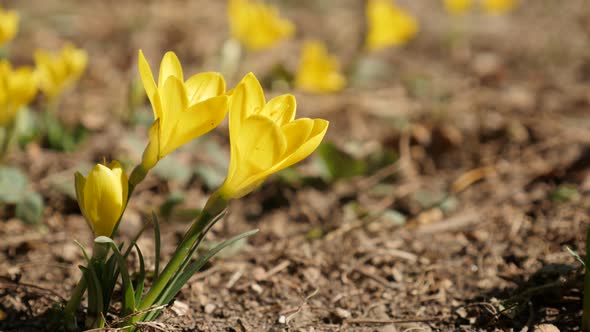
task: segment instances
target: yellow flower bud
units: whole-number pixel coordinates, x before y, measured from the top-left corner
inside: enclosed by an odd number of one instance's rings
[[[489,14],[496,15],[506,14],[515,8],[517,4],[517,0],[482,0],[482,6],[484,11]]]
[[[44,94],[52,101],[59,96],[79,79],[87,66],[88,56],[85,50],[77,48],[70,44],[66,44],[59,54],[55,54],[40,50],[35,52],[34,57],[37,68],[36,73],[38,77],[39,87]]]
[[[217,193],[224,199],[240,198],[257,188],[269,176],[304,159],[318,147],[328,129],[328,121],[321,119],[315,119],[303,118],[295,120],[296,106],[295,96],[289,94],[281,95],[266,102],[261,85],[253,74],[249,72],[232,92],[230,100],[229,123],[231,154],[230,164],[227,177]]]
[[[443,0],[443,3],[446,10],[451,14],[456,15],[460,15],[464,14],[471,9],[472,5],[472,0]]]
[[[0,126],[5,126],[13,120],[17,112],[34,98],[37,91],[37,86],[34,74],[33,69],[29,67],[22,67],[13,69],[10,63],[6,60],[0,60]]]
[[[212,72],[206,72],[194,75],[185,81],[181,65],[176,55],[172,52],[167,52],[161,61],[157,86],[151,69],[141,50],[139,52],[139,72],[147,95],[152,105],[154,116],[154,121],[149,130],[149,142],[143,154],[142,165],[147,171],[155,166],[158,161],[179,147],[215,128],[224,118],[227,111],[227,102],[228,98],[225,94],[225,81],[220,74]]]
[[[248,48],[254,50],[258,50],[271,47],[280,40],[290,37],[294,34],[295,29],[293,24],[289,21],[280,17],[277,9],[257,1],[243,0],[229,0],[228,9],[228,13],[230,28],[232,36],[243,44]]]
[[[366,42],[366,46],[368,50],[377,50],[394,46],[398,46],[405,43],[415,36],[418,31],[418,24],[415,18],[396,6],[391,0],[368,0],[366,12],[368,23],[368,32]]]
[[[128,197],[128,178],[119,162],[113,161],[108,167],[98,163],[91,171],[86,179],[81,173],[76,172],[75,179],[76,195],[80,209],[94,233],[95,237],[102,236],[106,236],[111,237],[115,226],[119,220],[126,206]]]
[[[18,31],[19,17],[16,11],[8,10],[3,10],[0,6],[0,47],[14,38]]]
[[[318,41],[309,41],[304,44],[299,69],[296,75],[295,82],[296,87],[304,91],[320,93],[327,93],[340,91],[346,85],[346,78],[339,71],[340,64],[336,58],[329,55],[324,44]]]

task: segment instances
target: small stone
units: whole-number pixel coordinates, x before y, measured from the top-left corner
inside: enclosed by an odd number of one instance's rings
[[[336,308],[335,312],[337,316],[343,319],[347,319],[351,317],[351,313],[347,310],[340,308]]]
[[[189,310],[189,306],[185,303],[180,301],[174,301],[173,305],[169,308],[178,316],[183,316],[187,314]]]
[[[278,321],[279,324],[286,324],[286,317],[284,315],[280,315],[282,316],[279,316]]]
[[[261,294],[263,291],[262,287],[259,284],[255,283],[251,285],[251,289],[258,294]]]
[[[537,325],[534,329],[533,332],[560,332],[560,331],[555,325],[551,324],[539,324],[541,325]]]
[[[211,303],[209,303],[205,305],[204,309],[205,313],[210,314],[214,312],[216,308],[216,305]]]

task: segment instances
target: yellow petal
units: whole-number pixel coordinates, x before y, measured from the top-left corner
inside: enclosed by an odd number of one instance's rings
[[[231,92],[229,102],[230,115],[229,117],[230,137],[232,132],[236,133],[240,131],[239,127],[246,117],[259,111],[265,106],[265,99],[263,90],[253,73],[248,73]]]
[[[219,73],[209,72],[197,74],[188,79],[185,83],[187,94],[189,101],[189,105],[192,105],[210,98],[218,96],[225,93],[225,80]]]
[[[144,169],[148,170],[154,167],[160,159],[160,146],[161,126],[160,124],[162,119],[158,118],[154,122],[149,129],[149,142],[144,151],[142,157],[142,165]]]
[[[219,190],[219,191],[224,198],[228,199],[241,197],[253,190],[268,177],[267,170],[279,161],[286,148],[286,140],[279,128],[273,121],[266,117],[258,115],[253,115],[245,120],[239,132],[230,132],[231,155],[230,166],[226,180]]]
[[[284,136],[279,127],[270,119],[266,117],[258,115],[254,115],[247,118],[240,129],[240,135],[237,142],[232,142],[232,144],[236,144],[239,154],[243,157],[242,161],[247,163],[259,170],[264,170],[273,166],[280,158],[286,149],[287,144]]]
[[[84,206],[88,217],[94,226],[95,236],[110,236],[113,229],[121,214],[124,202],[123,195],[123,189],[120,182],[120,176],[104,165],[98,164],[93,169],[88,176],[84,188]]]
[[[195,104],[179,114],[178,125],[174,134],[174,140],[169,144],[161,151],[161,155],[167,155],[179,147],[196,138],[207,133],[219,125],[224,118],[227,111],[227,104],[228,96],[222,95],[217,97],[211,98],[199,103]]]
[[[260,114],[268,117],[276,123],[279,127],[291,121],[295,118],[296,108],[296,100],[294,96],[290,94],[285,94],[276,97],[270,100],[264,107]]]
[[[88,217],[86,215],[84,204],[84,188],[86,181],[84,177],[80,172],[76,172],[75,175],[75,184],[76,196],[79,207],[82,213],[88,221]],[[93,228],[92,224],[91,226],[90,224],[91,228]]]
[[[157,89],[156,85],[151,68],[144,55],[142,51],[143,50],[139,50],[138,59],[138,64],[140,76],[147,96],[149,99],[153,108],[154,106],[154,95]],[[157,118],[156,114],[153,115]]]
[[[184,82],[183,74],[181,65],[179,60],[174,52],[168,51],[164,56],[161,61],[159,74],[158,81],[158,87],[162,88],[165,83],[168,79],[168,78],[172,76],[177,78],[180,82]]]
[[[329,123],[328,121],[321,119],[313,119],[313,127],[306,140],[298,148],[295,144],[299,143],[295,137],[296,133],[292,129],[289,134],[289,139],[294,143],[289,149],[290,154],[273,169],[273,172],[277,172],[294,164],[304,159],[317,149],[326,133]]]
[[[162,150],[167,150],[166,146],[170,144],[174,145],[174,138],[177,126],[180,125],[178,121],[181,113],[187,108],[188,103],[184,85],[179,79],[174,76],[169,76],[164,85],[159,91],[162,105],[161,124],[161,130],[160,143],[161,153],[160,157],[163,157]]]
[[[122,195],[123,201],[122,208],[126,207],[128,196],[128,178],[122,166],[118,161],[115,160],[110,163],[109,167],[113,173],[116,179],[118,179],[121,187],[122,189]]]

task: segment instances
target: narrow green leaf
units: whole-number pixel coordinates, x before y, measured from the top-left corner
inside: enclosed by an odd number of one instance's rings
[[[88,311],[89,315],[96,315],[95,320],[92,324],[92,326],[101,326],[103,323],[102,315],[99,314],[103,312],[103,307],[104,303],[102,295],[102,288],[96,272],[91,264],[89,268],[79,266],[83,273],[87,281],[88,287]]]
[[[580,263],[585,267],[586,265],[584,261],[581,257],[576,251],[572,249],[568,246],[566,244],[565,248],[569,253],[571,255]]]
[[[156,305],[165,304],[171,301],[173,297],[177,294],[186,282],[208,262],[208,260],[225,248],[244,238],[248,237],[258,232],[258,228],[241,234],[234,237],[221,243],[200,257],[194,262],[189,265],[169,287],[165,291],[162,297],[156,303]]]
[[[147,224],[144,224],[140,230],[135,236],[130,243],[128,247],[123,255],[126,259],[137,242],[140,236],[142,235],[146,228]],[[123,247],[119,248],[122,249],[122,248]]]
[[[130,279],[126,261],[124,257],[119,250],[119,249],[112,239],[105,236],[95,238],[95,242],[104,243],[108,243],[113,250],[113,254],[117,261],[123,283],[122,287],[124,296],[123,299],[123,305],[122,316],[127,315],[135,311],[135,293]]]
[[[80,248],[83,253],[84,256],[88,264],[90,264],[90,259],[87,252],[81,243],[76,240],[72,241]]]
[[[158,277],[159,273],[160,251],[161,253],[161,242],[160,227],[158,218],[156,214],[152,211],[152,217],[154,224],[155,249],[155,263],[154,276],[154,280]]]
[[[141,299],[143,291],[144,285],[145,273],[146,275],[145,270],[144,258],[140,249],[138,245],[136,244],[135,243],[135,247],[138,254],[140,266],[140,269],[137,280],[137,284],[135,294],[135,303],[139,303]]]

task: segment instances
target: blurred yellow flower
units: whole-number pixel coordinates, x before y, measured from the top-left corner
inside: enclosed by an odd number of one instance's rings
[[[75,177],[75,184],[77,200],[81,211],[96,236],[106,236],[110,237],[126,206],[128,197],[128,178],[119,162],[113,161],[108,167],[98,163],[91,171],[86,179],[81,173],[76,172]]]
[[[229,111],[229,125],[231,158],[227,177],[216,193],[222,198],[226,200],[242,197],[257,188],[266,179],[271,175],[304,159],[316,149],[322,140],[328,128],[328,121],[321,119],[315,119],[303,118],[295,120],[296,106],[295,96],[289,94],[281,95],[271,99],[267,104],[261,85],[253,74],[249,72],[231,93]]]
[[[5,126],[13,120],[17,112],[34,98],[37,91],[37,86],[33,69],[29,67],[22,67],[13,69],[10,63],[6,60],[0,60],[0,126]]]
[[[148,62],[140,49],[138,62],[140,75],[147,95],[152,105],[154,116],[154,121],[149,131],[149,142],[143,154],[142,165],[147,171],[155,166],[158,161],[182,145],[208,132],[217,126],[224,118],[228,108],[228,98],[225,94],[225,81],[219,73],[207,72],[197,74],[184,81],[182,67],[175,53],[167,52],[162,59],[160,66],[157,86]]]
[[[318,41],[309,41],[304,44],[302,52],[300,65],[295,80],[295,84],[297,88],[304,91],[320,93],[327,93],[339,91],[343,89],[346,83],[346,79],[343,74],[339,72],[340,65],[338,61],[335,57],[329,55],[324,44]]]
[[[464,14],[471,9],[472,5],[473,5],[472,0],[443,0],[443,4],[444,4],[446,10],[451,14],[455,15],[459,15]]]
[[[87,52],[68,43],[64,46],[59,54],[51,53],[41,50],[36,51],[34,55],[35,62],[37,67],[36,71],[38,78],[40,90],[46,95],[49,100],[54,100],[58,97],[68,88],[78,80],[86,68],[88,59]]]
[[[367,49],[372,50],[376,50],[401,45],[413,38],[418,31],[418,24],[415,18],[396,6],[392,0],[368,0],[366,9],[366,13],[368,22],[368,32],[366,42]]]
[[[16,11],[9,10],[5,10],[0,7],[0,46],[1,46],[13,39],[18,31],[19,17]]]
[[[294,25],[289,21],[280,17],[277,8],[267,5],[256,0],[229,0],[228,9],[228,17],[232,36],[248,48],[252,50],[258,50],[271,47],[280,40],[287,38],[293,35],[295,30]]]
[[[482,0],[481,4],[484,11],[489,14],[498,15],[504,14],[509,12],[515,8],[517,4],[517,0]]]

